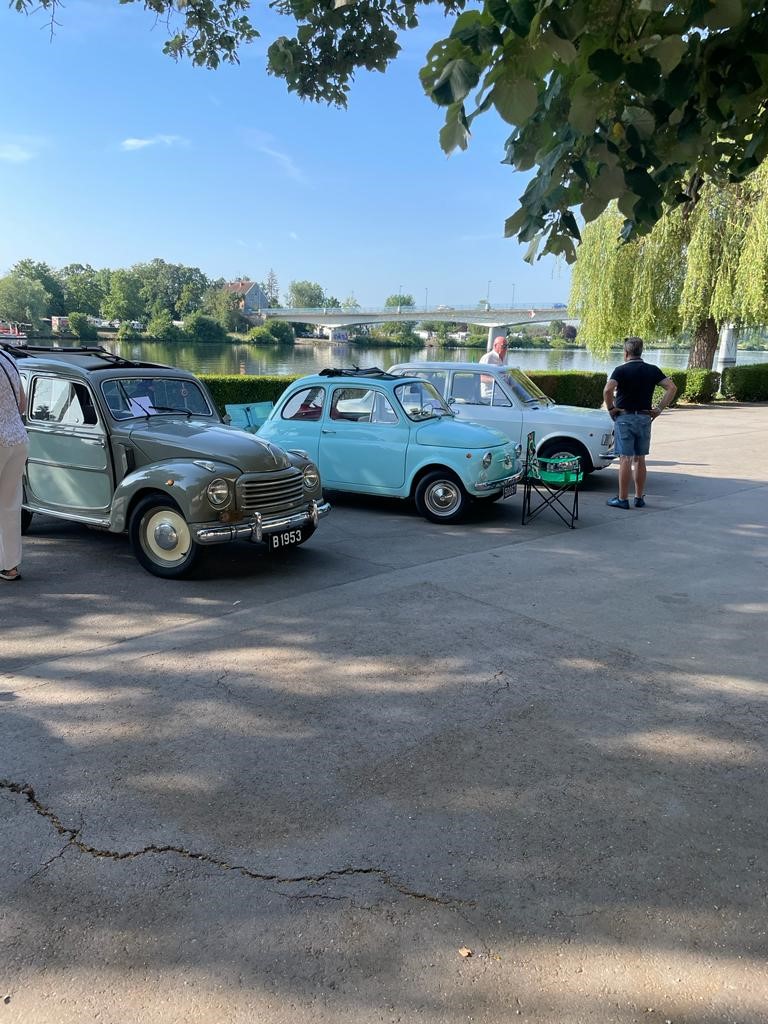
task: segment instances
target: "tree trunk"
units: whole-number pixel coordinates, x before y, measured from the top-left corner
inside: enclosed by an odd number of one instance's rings
[[[689,354],[688,368],[712,369],[715,355],[718,346],[719,336],[718,328],[713,318],[709,317],[697,325]]]

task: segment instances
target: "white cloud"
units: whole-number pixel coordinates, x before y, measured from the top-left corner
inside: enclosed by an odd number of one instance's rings
[[[262,145],[258,147],[258,151],[267,156],[279,165],[289,177],[298,182],[306,182],[305,175],[288,154],[270,147]]]
[[[34,149],[26,145],[15,143],[0,143],[0,161],[11,163],[24,163],[34,158],[37,154]]]
[[[134,151],[157,145],[163,145],[168,147],[178,145],[188,145],[188,141],[181,137],[174,135],[158,134],[148,138],[143,138],[131,137],[124,140],[120,144],[120,148],[124,151]]]
[[[293,240],[298,240],[299,236],[296,232],[291,231],[290,233],[289,231],[289,237]]]

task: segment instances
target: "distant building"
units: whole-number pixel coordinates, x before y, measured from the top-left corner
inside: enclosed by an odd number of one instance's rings
[[[54,333],[66,333],[69,329],[69,321],[67,316],[51,316],[51,328]]]
[[[239,280],[228,283],[224,286],[226,290],[237,295],[239,299],[239,307],[244,315],[255,314],[265,310],[269,307],[269,302],[265,293],[259,284],[246,280]]]

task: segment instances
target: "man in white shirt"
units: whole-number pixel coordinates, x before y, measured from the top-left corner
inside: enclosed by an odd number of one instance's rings
[[[484,354],[479,361],[480,364],[504,366],[508,345],[506,337],[502,336],[497,336],[494,340],[492,349]],[[481,377],[480,392],[481,404],[491,404],[493,393],[493,378],[488,376]]]
[[[500,365],[504,365],[508,346],[507,338],[498,335],[494,340],[492,349],[484,354],[479,361],[481,364]]]

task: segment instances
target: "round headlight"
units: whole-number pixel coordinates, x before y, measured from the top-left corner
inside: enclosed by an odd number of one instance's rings
[[[311,491],[316,490],[320,485],[320,476],[317,468],[312,464],[311,464],[304,468],[303,474],[304,486]]]
[[[482,458],[482,465],[486,470],[490,466],[493,458],[492,452],[486,452]]]
[[[222,507],[228,503],[230,499],[230,490],[229,483],[224,479],[220,478],[216,478],[208,485],[206,493],[211,504],[217,507]]]

